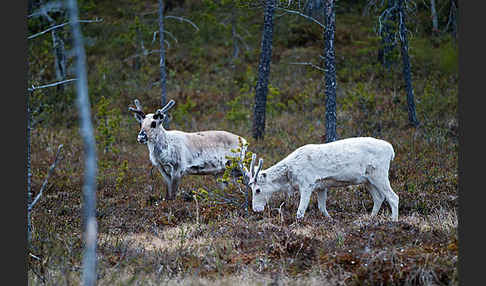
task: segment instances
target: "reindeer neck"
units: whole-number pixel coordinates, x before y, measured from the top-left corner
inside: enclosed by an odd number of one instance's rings
[[[278,191],[289,186],[288,171],[288,169],[286,165],[278,163],[266,169],[261,171],[260,173],[264,173],[267,174],[266,177],[266,181],[268,186],[270,186],[270,190],[273,192]]]
[[[167,132],[163,127],[159,127],[156,131],[155,136],[155,142],[157,142],[162,148],[163,149],[167,148],[168,144],[168,136]]]

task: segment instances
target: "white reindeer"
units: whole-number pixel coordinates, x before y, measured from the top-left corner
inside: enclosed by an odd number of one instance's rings
[[[153,114],[144,114],[140,102],[136,99],[134,100],[136,108],[129,107],[129,111],[132,111],[137,121],[142,125],[136,141],[142,144],[147,144],[150,159],[153,165],[157,167],[163,178],[167,186],[166,200],[170,200],[174,199],[182,177],[188,174],[193,175],[206,175],[211,174],[216,176],[222,174],[228,161],[227,156],[234,156],[231,150],[239,147],[239,138],[241,138],[243,144],[247,143],[245,139],[237,135],[224,131],[203,131],[190,133],[174,130],[165,130],[162,123],[166,117],[169,109],[176,103],[172,100],[165,106],[161,109],[159,109]]]
[[[325,216],[331,218],[326,209],[327,191],[329,187],[342,187],[350,185],[365,184],[370,192],[374,203],[371,216],[376,216],[384,199],[390,204],[392,213],[391,217],[393,221],[398,221],[398,208],[399,198],[391,188],[388,176],[390,163],[395,154],[392,145],[385,141],[368,137],[359,137],[340,140],[324,144],[311,144],[300,147],[276,164],[262,171],[263,158],[259,160],[258,167],[254,170],[256,155],[253,154],[249,172],[240,160],[239,166],[246,177],[246,181],[252,192],[252,207],[255,212],[262,212],[272,193],[283,190],[300,192],[300,201],[297,213],[297,219],[302,219],[309,204],[311,193],[316,189],[318,196],[318,207]],[[241,159],[245,159],[243,150]]]

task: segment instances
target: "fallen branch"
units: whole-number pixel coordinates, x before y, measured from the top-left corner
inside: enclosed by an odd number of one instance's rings
[[[59,155],[61,150],[63,146],[63,144],[60,144],[58,148],[55,159],[53,163],[49,168],[47,176],[43,183],[39,192],[35,198],[32,202],[28,207],[28,211],[29,213],[38,201],[42,195],[44,190],[53,171],[54,170],[59,159]]]

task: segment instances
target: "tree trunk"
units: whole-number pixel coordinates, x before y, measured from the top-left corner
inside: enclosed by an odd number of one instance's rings
[[[30,249],[31,241],[31,217],[30,212],[28,208],[32,201],[31,182],[32,173],[31,172],[31,127],[32,119],[30,105],[30,93],[27,93],[27,236],[28,249]]]
[[[435,0],[430,0],[431,11],[432,23],[433,29],[433,33],[436,34],[439,32],[438,25],[438,20],[436,6]]]
[[[384,18],[382,25],[384,26],[380,32],[381,40],[381,47],[378,52],[378,59],[383,66],[384,67],[389,70],[391,66],[392,62],[390,55],[392,51],[393,51],[395,47],[394,40],[394,33],[393,29],[392,24],[395,20],[395,13],[390,13],[392,14],[387,14],[388,16]],[[395,0],[388,0],[386,9],[391,9],[395,4]]]
[[[161,92],[161,106],[165,106],[167,102],[166,83],[166,77],[165,54],[164,31],[163,16],[164,18],[164,5],[163,0],[159,0],[159,32],[160,54],[160,72],[161,80],[160,78]]]
[[[450,1],[451,5],[451,11],[450,15],[452,24],[452,31],[451,31],[453,39],[457,39],[457,6],[455,0],[452,0]]]
[[[96,144],[91,119],[90,102],[88,93],[88,89],[86,65],[86,58],[80,26],[78,20],[78,8],[76,0],[67,0],[73,36],[73,46],[76,57],[76,73],[77,105],[79,113],[80,125],[80,134],[83,140],[85,163],[84,171],[83,200],[84,200],[83,211],[84,236],[85,248],[83,256],[83,262],[82,285],[95,285],[97,277],[96,270],[96,254],[97,232],[97,225],[95,213],[96,209],[96,177],[97,171]]]
[[[268,85],[272,52],[273,22],[273,16],[275,8],[275,0],[266,0],[265,2],[264,21],[261,46],[261,50],[258,69],[258,79],[255,90],[255,103],[254,110],[253,133],[253,137],[256,139],[263,139],[264,136],[265,126],[266,100],[268,91]]]
[[[334,44],[335,22],[334,0],[326,0],[324,10],[325,28],[323,33],[324,43],[325,85],[325,143],[336,141],[337,140],[336,127],[336,78],[335,61]]]
[[[408,51],[408,46],[407,29],[405,24],[406,20],[406,15],[404,9],[404,0],[398,0],[398,12],[399,14],[397,18],[398,21],[401,47],[401,53],[403,64],[403,74],[405,82],[407,95],[407,99],[409,122],[410,124],[415,127],[419,125],[416,115],[413,86],[412,85],[411,72],[410,61]]]
[[[53,48],[55,63],[54,61],[55,68],[56,80],[58,81],[62,81],[66,79],[66,58],[64,42],[61,37],[55,29],[51,33],[53,41]],[[57,88],[58,91],[64,91],[64,85],[58,85]]]
[[[166,71],[165,51],[164,30],[164,26],[163,22],[164,14],[164,4],[163,0],[159,0],[159,28],[160,50],[160,75],[161,97],[161,106],[165,106],[167,102],[166,79],[167,78]],[[167,115],[163,120],[163,125],[165,129],[169,129],[169,119]]]
[[[236,5],[233,5],[231,9],[231,26],[232,34],[233,46],[232,61],[234,64],[235,59],[238,58],[240,47],[239,49],[238,42],[237,34],[236,30],[237,26],[236,20],[237,16],[237,12]]]

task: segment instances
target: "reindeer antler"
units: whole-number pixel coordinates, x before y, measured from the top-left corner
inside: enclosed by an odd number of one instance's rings
[[[162,113],[165,113],[171,108],[175,105],[175,101],[174,100],[170,100],[161,110]]]
[[[256,154],[252,154],[252,159],[250,163],[250,171],[244,166],[243,161],[244,163],[247,147],[248,146],[243,146],[241,152],[240,156],[240,160],[238,162],[239,167],[245,177],[247,178],[246,183],[249,183],[255,180],[256,180],[257,177],[263,165],[263,159],[261,158],[259,159],[259,163],[256,172],[254,167],[256,159]]]
[[[137,114],[143,118],[145,117],[145,113],[142,111],[142,107],[139,100],[135,98],[134,103],[136,107],[137,108],[130,107],[129,105],[129,111],[134,112],[134,115],[137,120],[139,120],[139,119],[136,114]]]
[[[257,178],[259,173],[262,168],[263,164],[263,160],[261,157],[259,160],[259,163],[256,171],[255,172],[254,176],[253,176],[256,181],[256,177]],[[252,160],[253,162],[253,157]],[[256,156],[255,157],[256,159]]]
[[[170,100],[163,108],[159,109],[155,112],[155,114],[157,117],[161,117],[167,113],[169,109],[173,107],[175,105],[175,101],[174,100]]]

